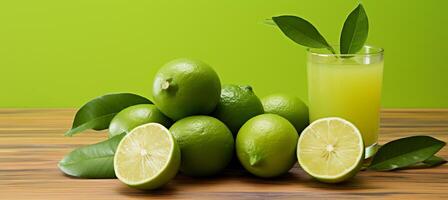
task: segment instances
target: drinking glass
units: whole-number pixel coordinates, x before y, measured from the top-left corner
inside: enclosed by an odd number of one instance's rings
[[[383,49],[370,46],[364,46],[357,54],[331,54],[322,49],[308,49],[307,58],[308,87],[309,105],[309,116],[311,122],[317,119],[325,117],[341,117],[353,123],[361,132],[366,150],[366,158],[372,155],[377,144],[380,118],[380,103],[384,61],[383,60]]]

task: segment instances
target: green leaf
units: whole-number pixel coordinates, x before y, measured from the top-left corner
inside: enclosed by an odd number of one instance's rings
[[[114,155],[117,147],[119,143],[126,133],[121,134],[104,141],[95,144],[82,147],[74,150],[67,155],[59,162],[58,166],[61,171],[68,175],[77,177],[86,178],[114,178],[115,176],[113,162]]]
[[[341,33],[340,42],[340,54],[354,54],[358,52],[363,47],[368,35],[368,31],[369,27],[367,15],[362,5],[360,3],[357,8],[356,8],[350,13],[345,22]]]
[[[79,133],[88,129],[101,130],[107,129],[113,117],[119,112],[125,108],[133,105],[142,104],[151,104],[151,101],[141,96],[129,93],[119,93],[115,94],[110,94],[98,97],[90,101],[81,107],[76,114],[74,119],[73,124],[71,129],[64,134],[67,136],[71,136],[77,133]]]
[[[411,137],[403,138],[389,142],[382,146],[378,151],[374,157],[371,164],[370,163],[369,169],[380,171],[387,171],[410,166],[425,161],[439,151],[445,144],[445,142],[436,139],[428,136],[413,136]]]
[[[325,39],[313,25],[309,22],[297,16],[292,16],[287,15],[283,16],[271,17],[275,23],[286,36],[298,44],[308,47],[315,48],[326,48],[333,53],[335,53],[334,49],[331,47]]]

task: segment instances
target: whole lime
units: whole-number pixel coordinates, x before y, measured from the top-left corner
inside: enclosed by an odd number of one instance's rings
[[[308,108],[302,100],[297,97],[291,95],[285,94],[272,94],[261,99],[264,109],[265,113],[277,114],[285,118],[294,125],[295,129],[299,134],[309,123]]]
[[[245,169],[256,176],[268,178],[278,176],[288,172],[293,166],[297,160],[296,157],[296,147],[298,139],[298,133],[290,122],[281,116],[274,114],[263,114],[252,118],[243,125],[237,134],[236,143],[236,150],[238,158]]]
[[[191,117],[184,118],[174,123],[169,130],[173,135],[179,145],[181,152],[181,165],[180,169],[184,174],[192,176],[207,176],[216,174],[224,169],[229,163],[232,157],[234,149],[234,141],[231,133],[224,123],[215,118],[207,116],[189,116]]]
[[[129,132],[136,127],[144,124],[152,122],[161,124],[166,127],[169,127],[173,122],[161,112],[157,108],[155,105],[149,104],[138,104],[140,105],[135,105],[124,109],[117,114],[112,120],[109,126],[109,137],[114,137],[112,136],[118,135],[124,132],[128,133]]]
[[[219,102],[213,114],[212,115],[220,120],[225,123],[235,136],[238,131],[245,122],[256,115],[263,114],[264,112],[262,104],[258,97],[255,95],[251,87],[249,86],[228,85],[224,85],[221,91],[221,97]]]
[[[176,120],[193,115],[201,115],[210,114],[215,108],[220,98],[221,86],[219,78],[216,72],[208,65],[198,60],[184,59],[178,59],[168,63],[159,70],[156,75],[153,84],[153,91],[154,101],[157,106],[164,114],[173,119]]]

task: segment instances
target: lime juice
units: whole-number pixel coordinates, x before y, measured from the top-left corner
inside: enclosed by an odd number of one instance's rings
[[[346,55],[324,54],[311,49],[308,54],[308,63],[307,65],[308,75],[309,112],[311,121],[326,117],[341,117],[355,124],[359,129],[362,135],[365,147],[369,147],[376,144],[378,136],[381,92],[383,68],[383,58],[382,49],[365,46],[358,54],[350,55]]]

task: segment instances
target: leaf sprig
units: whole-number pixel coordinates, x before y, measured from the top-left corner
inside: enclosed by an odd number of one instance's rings
[[[296,16],[286,15],[272,17],[272,20],[287,37],[296,43],[303,46],[313,48],[325,48],[334,54],[336,54],[335,50],[311,23],[304,19]],[[369,27],[367,15],[361,3],[348,15],[348,16],[344,23],[340,38],[340,54],[354,54],[361,50],[367,39]],[[271,24],[271,21],[266,21],[266,23]]]
[[[122,138],[124,137],[125,133],[123,133],[98,143],[77,148],[65,156],[58,164],[59,169],[66,174],[72,176],[84,178],[114,178],[115,176],[113,162],[113,158],[117,147]],[[103,130],[108,128],[111,121],[116,114],[127,107],[139,104],[151,104],[152,102],[146,98],[132,93],[116,93],[114,94],[109,94],[98,97],[91,100],[82,106],[77,112],[73,121],[72,128],[65,133],[66,136],[71,136],[89,129],[98,130]]]
[[[414,167],[431,167],[436,166],[442,164],[446,162],[443,158],[438,157],[434,155],[443,147],[447,144],[446,143],[429,136],[412,136],[409,137],[398,139],[387,143],[380,148],[373,158],[373,159],[368,168],[369,169],[377,171],[388,171],[407,168]]]

